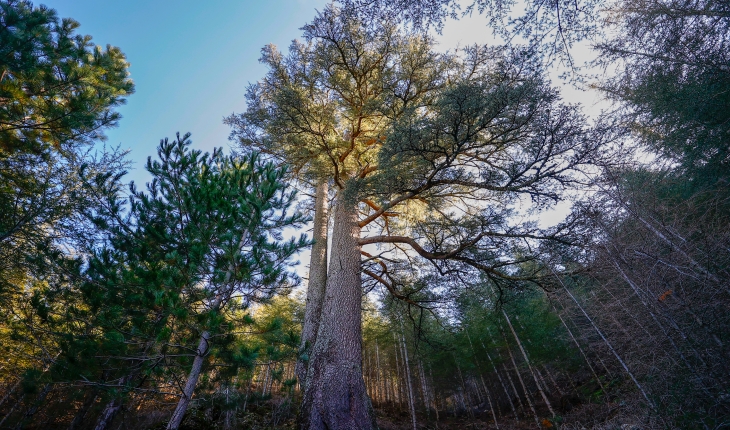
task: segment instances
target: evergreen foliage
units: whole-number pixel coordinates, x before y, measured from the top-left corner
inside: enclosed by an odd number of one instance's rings
[[[226,118],[241,154],[192,150],[189,134],[163,141],[145,166],[153,180],[143,189],[124,185],[125,153],[90,146],[120,119],[115,110],[134,89],[120,50],[94,47],[89,37],[74,35],[77,23],[23,0],[0,1],[0,428],[18,428],[283,428],[405,428],[659,428],[720,429],[730,424],[729,312],[730,240],[727,162],[728,6],[713,0],[526,1],[523,16],[512,2],[479,0],[461,6],[482,13],[505,40],[519,35],[529,46],[471,47],[440,54],[424,31],[459,16],[459,4],[451,0],[343,0],[317,14],[285,54],[270,45],[261,50],[267,74],[248,89],[245,112]],[[616,107],[593,125],[550,84],[545,63],[558,58],[571,61],[571,45],[587,38],[595,41],[606,74],[595,84]],[[290,293],[299,281],[291,258],[312,241],[288,236],[309,221],[293,205],[309,205],[290,185],[317,188],[320,255],[321,318],[311,339],[302,334],[313,296]],[[574,211],[559,225],[542,229],[529,218],[573,193]],[[618,142],[648,157],[609,158],[609,146]]]

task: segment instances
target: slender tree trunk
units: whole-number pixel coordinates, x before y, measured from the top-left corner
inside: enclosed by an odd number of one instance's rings
[[[94,403],[97,397],[97,391],[95,388],[91,388],[84,396],[84,400],[81,407],[77,412],[74,417],[67,430],[73,430],[82,423],[88,411]]]
[[[242,411],[245,415],[246,412],[247,404],[250,396],[254,378],[255,377],[255,373],[252,369],[251,376],[248,383],[245,394],[243,408],[242,406]]]
[[[533,416],[539,429],[541,427],[538,415],[526,386],[517,366],[516,362],[507,342],[506,337],[503,332],[503,337],[505,338],[506,348],[509,355],[515,371],[524,393],[527,402],[533,414]]]
[[[32,418],[38,410],[44,403],[46,398],[52,387],[50,383],[46,383],[43,388],[39,394],[36,399],[30,406],[19,422],[15,425],[15,430],[19,430],[23,428]]]
[[[209,349],[210,332],[205,331],[201,334],[201,338],[197,348],[192,367],[190,371],[180,400],[167,426],[167,430],[176,430],[182,422],[185,413],[191,400],[206,357]]]
[[[640,289],[633,281],[623,270],[606,246],[606,249],[615,267],[621,276],[631,288],[642,304],[648,312],[652,319],[662,332],[679,356],[687,368],[701,380],[698,373],[699,373],[695,366],[691,365],[688,360],[673,339],[667,330],[654,313],[642,294],[640,293]],[[697,352],[695,354],[704,365],[704,362]]]
[[[114,418],[121,408],[123,403],[121,398],[115,397],[112,401],[108,402],[97,420],[94,430],[106,430]]]
[[[483,342],[481,342],[483,348],[495,372],[500,383],[507,398],[515,418],[515,420],[519,421],[519,416],[517,412],[513,400],[512,402],[512,397],[509,393],[507,388],[496,365],[492,359]]]
[[[402,412],[403,406],[402,402],[403,396],[402,391],[403,385],[401,382],[402,378],[400,377],[401,371],[401,367],[398,359],[399,355],[398,351],[399,347],[398,348],[399,343],[395,334],[393,332],[394,344],[395,359],[396,367],[396,383],[398,402],[399,408]]]
[[[416,430],[417,428],[417,424],[415,410],[415,402],[413,390],[412,385],[412,381],[408,356],[407,346],[403,332],[403,325],[401,320],[401,341],[406,373],[406,383],[408,391],[408,397],[413,429]]]
[[[467,411],[470,417],[474,419],[473,408],[470,399],[469,400],[465,381],[462,372],[454,354],[452,353],[460,379],[462,387],[461,394],[462,392],[462,404]],[[468,403],[468,408],[466,404],[466,403]]]
[[[209,350],[211,333],[205,329],[201,335],[192,366],[187,379],[182,395],[174,412],[167,426],[167,430],[177,430],[183,419],[188,406],[192,397]],[[223,302],[224,297],[231,294],[231,287],[229,284],[235,268],[234,261],[231,261],[225,275],[222,287],[225,291],[219,291],[210,307],[212,312],[218,312]],[[238,250],[242,249],[248,236],[248,231],[244,231],[238,244]]]
[[[469,334],[468,329],[464,329],[471,348],[474,359],[475,365],[479,374],[482,386],[485,392],[485,395],[488,402],[495,422],[495,426],[499,429],[499,426],[495,409],[488,389],[484,380],[482,371],[480,363],[476,356],[476,352]]]
[[[19,398],[13,405],[8,412],[0,421],[0,429],[2,425],[10,416],[11,416],[17,407],[21,402]]]
[[[548,301],[550,302],[553,309],[567,331],[569,335],[578,349],[592,373],[595,379],[605,394],[605,388],[590,361],[585,353],[583,349],[575,337],[567,324],[549,296],[548,297]]]
[[[296,374],[303,392],[306,384],[307,369],[311,350],[316,341],[316,337],[320,322],[327,278],[328,196],[328,186],[326,180],[320,179],[316,187],[315,202],[315,211],[313,223],[313,238],[314,242],[311,252],[305,312],[298,359],[296,365]]]
[[[383,378],[381,378],[381,368],[380,363],[379,348],[378,343],[376,338],[375,343],[376,351],[376,365],[377,369],[376,376],[376,382],[378,389],[377,388],[378,393],[377,400],[379,403],[383,403],[385,395],[384,382]],[[380,385],[382,381],[383,385]]]
[[[546,365],[543,365],[543,369],[548,376],[548,377],[559,395],[562,396],[565,394],[561,389],[550,371]]]
[[[527,415],[525,409],[525,408],[520,395],[512,379],[508,369],[505,363],[503,363],[503,369],[511,387],[518,402],[518,406],[520,410],[523,415]],[[519,421],[517,414],[515,418]]]
[[[420,359],[417,359],[417,367],[421,389],[422,396],[423,400],[424,408],[427,414],[427,418],[430,419],[430,393],[422,363],[421,363]]]
[[[556,415],[540,383],[530,362],[527,354],[523,347],[522,343],[516,333],[508,316],[504,310],[501,311],[514,337],[526,363],[529,371],[540,393],[550,412],[553,417]]]
[[[361,310],[362,300],[360,247],[358,242],[360,231],[358,224],[358,203],[351,197],[355,192],[352,182],[347,189],[341,190],[336,202],[332,240],[332,257],[329,264],[326,289],[319,328],[310,359],[300,417],[300,427],[307,430],[372,429],[376,428],[371,402],[366,393],[362,370],[362,353]]]
[[[439,414],[439,409],[435,390],[434,388],[432,399],[436,417],[436,428],[438,428]],[[433,373],[431,367],[429,363],[429,372],[431,379],[431,386],[434,386]]]
[[[22,379],[18,379],[18,381],[8,390],[0,401],[0,408],[6,402],[20,385]]]
[[[613,347],[612,345],[604,335],[602,331],[598,328],[591,317],[586,312],[577,300],[567,288],[561,279],[555,274],[554,274],[563,287],[563,288],[590,323],[594,329],[601,338],[629,376],[637,387],[652,409],[656,409],[654,403],[649,398],[642,385],[640,384],[621,357]]]

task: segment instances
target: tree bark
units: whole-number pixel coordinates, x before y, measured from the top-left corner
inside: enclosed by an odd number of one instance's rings
[[[539,429],[541,425],[537,413],[529,393],[523,379],[510,348],[505,335],[502,331],[502,335],[505,341],[506,349],[508,353],[514,369],[522,388],[527,402],[533,414],[536,424]]]
[[[209,343],[210,333],[205,330],[201,335],[200,341],[198,345],[192,367],[185,385],[182,396],[167,426],[167,430],[176,430],[181,424],[191,399],[209,349]]]
[[[313,223],[313,238],[314,242],[311,252],[305,312],[298,359],[296,365],[296,373],[302,392],[305,388],[307,371],[311,350],[316,341],[316,335],[319,327],[327,279],[327,254],[328,210],[328,185],[326,180],[320,180],[316,187],[315,202],[315,211]]]
[[[122,406],[122,399],[116,396],[112,401],[108,402],[97,420],[94,430],[106,430],[106,429],[112,421]]]
[[[519,421],[519,416],[514,405],[512,398],[501,376],[497,367],[482,340],[481,344],[491,364],[503,390],[508,401],[516,421]]]
[[[94,403],[97,397],[97,388],[91,388],[86,394],[85,392],[84,400],[81,407],[77,412],[67,430],[74,430],[83,422],[86,415],[88,411]]]
[[[556,315],[560,320],[571,338],[581,354],[592,373],[596,381],[604,392],[605,394],[605,388],[598,375],[580,344],[573,334],[569,327],[556,307],[553,302],[549,295],[547,295],[548,300],[550,303]]]
[[[556,415],[549,400],[546,395],[540,383],[530,362],[527,354],[508,316],[504,310],[501,311],[514,337],[526,363],[529,371],[535,383],[537,388],[543,399],[546,405],[553,417],[557,416]]]
[[[310,359],[300,417],[300,427],[307,430],[370,429],[376,428],[372,406],[366,392],[362,371],[362,355],[361,306],[362,294],[360,268],[361,260],[360,256],[358,216],[358,203],[352,196],[355,190],[345,189],[340,192],[335,205],[334,224],[332,239],[332,255],[329,265],[327,283],[320,324]]]
[[[181,397],[175,410],[167,426],[167,430],[176,430],[180,425],[191,399],[209,350],[210,340],[211,333],[205,329],[201,334],[199,344],[196,350],[196,354]],[[219,292],[216,296],[210,307],[211,311],[215,312],[219,312],[225,296],[229,296],[232,292],[232,288],[229,284],[235,268],[234,262],[231,261],[227,270],[223,283],[223,287],[225,291]],[[244,231],[238,245],[238,250],[242,249],[248,236],[248,231]]]
[[[403,354],[404,358],[406,375],[406,384],[408,391],[408,395],[410,412],[412,421],[413,430],[417,430],[417,424],[415,410],[415,402],[413,390],[412,385],[412,381],[410,367],[408,358],[408,354],[407,347],[403,330],[403,325],[401,320],[401,341]]]
[[[589,322],[596,332],[598,334],[614,356],[618,361],[639,390],[651,408],[655,410],[657,409],[642,386],[630,370],[627,365],[602,332],[573,295],[567,288],[561,279],[553,272],[554,275],[563,287],[563,289],[573,301]]]
[[[485,392],[486,397],[496,426],[498,430],[499,428],[498,421],[494,405],[492,401],[490,393],[486,385],[483,375],[481,366],[477,358],[476,352],[467,329],[465,329],[465,333],[469,342],[476,368],[479,374],[482,386]]]
[[[400,363],[398,358],[399,356],[398,349],[399,351],[398,341],[396,337],[395,333],[393,333],[394,345],[394,352],[396,368],[396,379],[397,397],[399,410],[402,412],[403,408],[402,402],[403,394],[403,385],[401,382],[401,378],[400,376],[401,372],[401,368]]]

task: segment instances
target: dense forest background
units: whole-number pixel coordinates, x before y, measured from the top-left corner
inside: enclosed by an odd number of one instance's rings
[[[343,0],[318,11],[285,53],[270,45],[261,51],[267,74],[250,87],[238,113],[224,120],[231,128],[231,150],[206,153],[194,149],[187,134],[163,140],[145,167],[152,179],[145,187],[125,181],[128,153],[102,145],[105,129],[124,124],[116,110],[135,90],[121,49],[95,46],[90,37],[75,34],[78,23],[25,0],[0,1],[0,429],[325,428],[342,419],[334,428],[410,428],[723,429],[730,421],[730,4],[712,0],[527,1]],[[505,45],[464,47],[446,54],[435,51],[431,34],[465,13],[479,14]],[[611,108],[591,119],[578,106],[564,103],[549,75],[559,69],[568,84],[601,92]],[[343,395],[326,367],[341,359],[354,366]],[[348,417],[314,419],[337,409],[338,397],[349,397],[354,412]],[[562,204],[573,208],[563,221],[547,226],[539,220]],[[304,281],[296,274],[296,254],[312,249]],[[355,266],[335,271],[332,262],[354,249]],[[355,298],[337,295],[354,285]]]

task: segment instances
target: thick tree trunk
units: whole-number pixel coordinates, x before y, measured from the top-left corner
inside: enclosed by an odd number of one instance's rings
[[[335,209],[332,242],[332,256],[330,260],[326,290],[319,328],[309,364],[300,419],[300,428],[313,430],[362,429],[376,428],[372,406],[366,392],[362,371],[361,303],[362,297],[360,270],[361,259],[360,255],[357,201],[347,198],[348,190],[343,190],[338,198]]]
[[[296,366],[296,374],[303,392],[304,391],[308,364],[312,348],[316,341],[316,335],[319,327],[327,278],[327,243],[328,221],[328,186],[326,180],[320,180],[316,188],[315,203],[315,211],[313,223],[313,238],[314,242],[311,251],[309,274],[305,312],[298,360]]]

